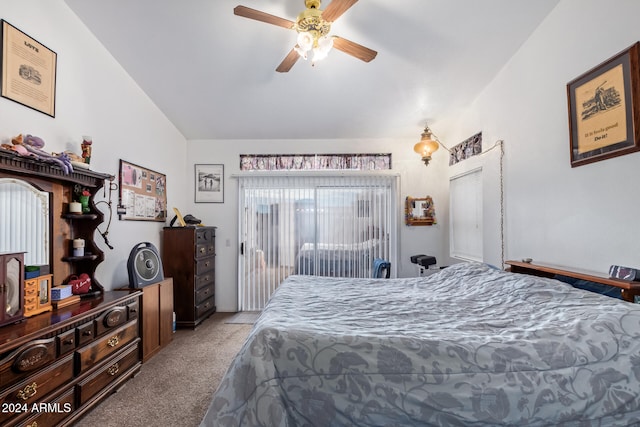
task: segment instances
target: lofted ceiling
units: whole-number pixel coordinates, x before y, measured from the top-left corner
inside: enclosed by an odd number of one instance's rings
[[[312,67],[310,61],[298,60],[289,73],[277,73],[275,69],[296,43],[296,31],[233,15],[234,6],[241,5],[294,21],[305,8],[304,0],[64,0],[72,10],[187,139],[290,139],[393,138],[418,137],[426,122],[433,123],[458,111],[473,100],[506,63],[557,4],[560,0],[360,0],[332,25],[331,34],[343,37],[377,51],[377,57],[367,64],[334,48],[325,60]],[[324,0],[322,10],[332,1]]]

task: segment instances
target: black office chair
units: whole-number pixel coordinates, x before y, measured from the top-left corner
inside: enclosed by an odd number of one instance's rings
[[[373,278],[390,278],[390,262],[386,260],[379,258],[375,258],[373,262]]]

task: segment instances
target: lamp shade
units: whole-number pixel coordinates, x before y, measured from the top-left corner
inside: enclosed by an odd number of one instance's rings
[[[298,35],[297,39],[297,43],[300,48],[304,51],[308,51],[311,50],[314,44],[314,39],[313,35],[309,32],[300,32]]]
[[[414,151],[419,154],[423,157],[430,157],[439,147],[438,142],[432,139],[431,132],[427,126],[421,136],[421,141],[414,145]]]

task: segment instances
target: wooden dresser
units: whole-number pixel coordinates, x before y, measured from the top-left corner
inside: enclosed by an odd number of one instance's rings
[[[0,328],[0,425],[7,426],[22,425],[37,426],[70,425],[101,400],[117,389],[124,382],[138,373],[141,365],[139,343],[139,302],[140,292],[113,291],[106,292],[99,298],[90,299],[68,307],[40,314],[29,318],[20,323]]]
[[[205,319],[216,311],[215,300],[215,233],[216,227],[165,227],[163,231],[162,260],[165,277],[173,277],[174,308],[176,315],[176,327],[194,328]]]

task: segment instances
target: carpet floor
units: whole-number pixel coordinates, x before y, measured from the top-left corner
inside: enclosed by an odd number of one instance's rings
[[[242,324],[254,324],[257,319],[260,316],[261,312],[247,311],[249,312],[239,312],[228,318],[225,322],[231,324],[235,323]]]
[[[177,329],[171,343],[142,365],[140,374],[126,383],[124,387],[107,398],[75,424],[76,427],[125,427],[154,426],[195,427],[199,425],[210,402],[211,397],[234,357],[241,347],[251,329],[251,325],[238,323],[226,323],[235,313],[216,313],[193,330]]]

